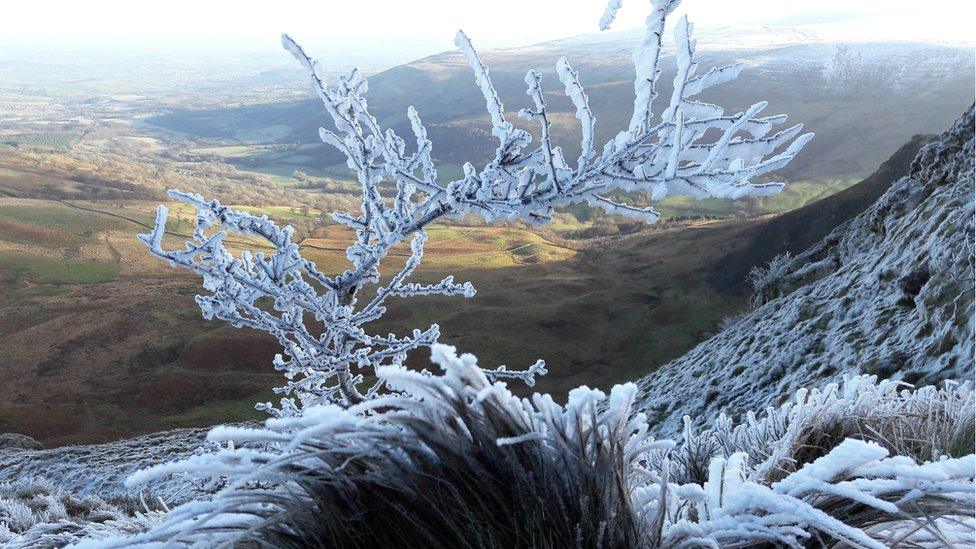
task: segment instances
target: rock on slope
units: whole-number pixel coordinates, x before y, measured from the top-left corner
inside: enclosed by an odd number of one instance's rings
[[[798,388],[839,379],[845,374],[863,372],[923,385],[974,375],[974,248],[973,107],[947,132],[919,153],[907,176],[898,181],[868,209],[795,258],[774,261],[758,290],[764,303],[685,355],[639,381],[644,406],[661,435],[679,432],[685,414],[700,426],[723,412],[732,415],[778,403]]]

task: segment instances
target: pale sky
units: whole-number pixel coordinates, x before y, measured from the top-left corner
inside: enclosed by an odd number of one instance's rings
[[[276,1],[228,0],[26,0],[4,4],[0,21],[0,47],[51,45],[57,47],[138,47],[173,49],[265,50],[278,48],[278,35],[285,30],[316,49],[329,48],[334,54],[350,48],[374,50],[404,49],[417,54],[451,50],[454,32],[461,27],[482,47],[513,46],[593,32],[604,7],[604,0],[280,0]],[[904,35],[912,39],[924,38],[971,42],[976,2],[968,0],[685,0],[680,8],[701,28],[746,24],[794,24],[827,23],[850,29]],[[648,11],[648,0],[626,0],[614,29],[639,27]]]

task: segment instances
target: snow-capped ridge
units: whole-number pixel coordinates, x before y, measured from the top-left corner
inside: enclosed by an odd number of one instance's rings
[[[879,33],[852,32],[837,24],[800,25],[741,24],[716,27],[694,27],[698,51],[704,53],[715,52],[760,51],[800,45],[873,45],[884,44],[908,48],[931,46],[936,47],[971,50],[972,42],[945,38],[927,38],[922,36]],[[516,53],[520,50],[577,48],[585,47],[603,50],[619,49],[623,51],[630,51],[643,35],[643,29],[636,28],[583,34],[524,46],[497,49],[490,51]],[[675,44],[669,28],[664,34],[662,54],[674,54]]]

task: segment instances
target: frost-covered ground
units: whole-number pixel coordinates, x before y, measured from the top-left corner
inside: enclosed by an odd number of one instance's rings
[[[130,498],[139,495],[123,486],[125,478],[140,469],[170,459],[178,459],[203,451],[207,446],[205,439],[207,429],[180,429],[102,444],[71,446],[42,450],[0,449],[0,482],[10,482],[30,478],[43,478],[52,480],[62,489],[79,497],[95,496],[103,498]],[[180,502],[194,495],[196,489],[175,478],[153,486],[151,498],[161,497],[171,504]]]
[[[603,547],[664,548],[677,547],[838,546],[880,549],[887,547],[971,547],[974,542],[972,423],[975,401],[972,384],[906,391],[901,383],[862,376],[810,391],[800,390],[789,403],[738,423],[721,418],[706,432],[688,428],[680,441],[650,437],[645,415],[635,411],[636,384],[616,385],[609,395],[583,387],[573,390],[564,406],[543,395],[520,400],[503,384],[490,381],[471,355],[456,356],[454,348],[436,344],[431,355],[441,375],[428,375],[393,367],[379,368],[377,375],[404,392],[347,409],[329,405],[309,408],[299,417],[269,419],[263,428],[217,427],[207,438],[227,443],[278,441],[281,445],[259,450],[237,446],[144,470],[128,480],[133,488],[178,473],[204,478],[216,474],[228,478],[228,486],[212,497],[203,496],[165,513],[145,513],[115,524],[90,524],[82,532],[86,547],[228,546],[291,547]],[[49,540],[30,530],[12,538],[16,543]]]
[[[82,539],[97,540],[107,536],[129,535],[144,531],[162,521],[167,508],[214,493],[221,483],[188,479],[184,476],[171,476],[148,485],[135,488],[125,486],[124,480],[139,470],[171,460],[182,459],[217,449],[218,445],[206,441],[207,429],[179,429],[101,444],[72,446],[40,450],[0,448],[0,547],[31,549],[62,547]]]
[[[780,403],[800,387],[810,387],[840,379],[844,374],[864,372],[925,385],[945,379],[972,379],[974,354],[973,213],[974,209],[973,112],[972,108],[941,138],[921,151],[908,175],[894,184],[873,206],[797,257],[777,265],[764,278],[760,290],[761,306],[728,323],[724,330],[681,357],[639,381],[644,409],[659,421],[654,428],[661,434],[679,433],[685,414],[699,426],[708,423],[721,412],[733,415]]]
[[[131,535],[141,532],[162,521],[165,515],[164,505],[155,500],[150,500],[153,504],[129,498],[104,498],[93,495],[79,495],[43,478],[26,477],[10,481],[0,481],[0,545],[6,549],[36,549],[61,547],[81,539],[93,540],[108,536]]]

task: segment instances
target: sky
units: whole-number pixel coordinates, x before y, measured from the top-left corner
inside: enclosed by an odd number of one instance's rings
[[[452,40],[457,28],[463,28],[480,48],[522,45],[596,31],[605,0],[317,0],[313,1],[193,0],[27,0],[5,4],[0,22],[0,47],[78,47],[235,51],[278,49],[278,35],[285,30],[312,48],[338,54],[353,52],[396,52],[406,56],[420,56],[453,48]],[[855,35],[861,32],[937,40],[972,41],[976,1],[968,0],[926,0],[922,11],[918,0],[687,0],[680,7],[699,28],[749,24],[817,24]],[[623,29],[640,26],[648,11],[648,0],[626,0],[614,28]]]

